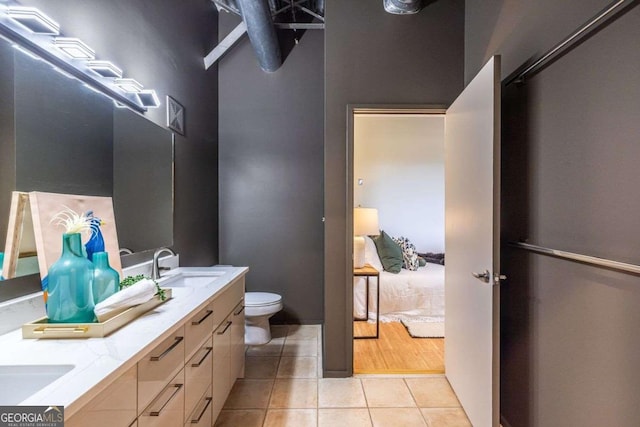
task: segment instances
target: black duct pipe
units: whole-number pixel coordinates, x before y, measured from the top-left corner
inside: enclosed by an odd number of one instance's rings
[[[261,69],[266,72],[275,72],[282,64],[281,54],[277,36],[272,19],[268,0],[236,0],[247,28],[247,33],[258,59]]]
[[[422,0],[384,0],[384,7],[385,11],[394,14],[414,14],[419,12],[422,8]]]

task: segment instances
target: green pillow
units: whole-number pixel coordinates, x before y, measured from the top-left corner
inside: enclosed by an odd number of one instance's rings
[[[403,260],[402,250],[398,244],[394,242],[390,236],[381,230],[381,234],[372,238],[376,246],[377,251],[384,270],[393,273],[398,273],[401,271]]]
[[[423,267],[426,266],[427,262],[424,258],[420,257],[418,257],[419,267]]]

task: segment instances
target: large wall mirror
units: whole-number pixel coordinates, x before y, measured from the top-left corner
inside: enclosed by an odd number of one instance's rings
[[[0,248],[4,248],[12,191],[40,191],[113,197],[119,245],[135,252],[173,245],[173,176],[174,136],[170,131],[155,124],[141,115],[126,108],[120,108],[109,98],[59,71],[47,62],[33,57],[15,48],[7,41],[0,39]],[[24,274],[37,273],[37,264],[29,260],[35,254],[24,252],[19,262],[19,273]],[[0,281],[1,288],[12,280]]]

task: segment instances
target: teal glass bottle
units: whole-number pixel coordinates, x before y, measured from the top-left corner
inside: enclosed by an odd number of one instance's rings
[[[4,280],[2,273],[3,273],[4,254],[5,253],[0,252],[0,280]]]
[[[95,304],[97,304],[115,293],[119,290],[119,286],[120,278],[118,272],[110,266],[107,252],[95,252],[93,255],[94,273],[93,284],[93,299]]]
[[[50,323],[88,323],[94,321],[93,279],[94,265],[83,255],[81,237],[80,233],[64,233],[62,239],[62,255],[50,268],[48,272],[48,291],[46,309]]]

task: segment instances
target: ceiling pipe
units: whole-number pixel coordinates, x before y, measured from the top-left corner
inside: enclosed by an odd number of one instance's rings
[[[281,54],[277,36],[272,20],[269,2],[268,0],[236,0],[247,28],[247,33],[258,59],[259,64],[262,70],[266,72],[275,72],[282,64]]]
[[[423,6],[423,0],[383,0],[384,8],[386,12],[394,14],[414,14],[419,13]]]

